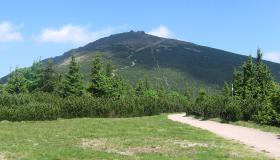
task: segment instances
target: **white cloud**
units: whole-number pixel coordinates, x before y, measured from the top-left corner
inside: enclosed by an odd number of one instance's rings
[[[268,52],[270,53],[265,53],[263,56],[264,59],[270,61],[278,63],[280,63],[280,52]]]
[[[165,38],[169,38],[172,37],[173,33],[172,35],[172,32],[168,29],[169,28],[163,25],[160,25],[160,26],[148,32],[148,34],[150,34],[156,36]]]
[[[24,39],[23,38],[20,32],[18,30],[23,26],[15,26],[13,25],[9,22],[0,22],[0,42],[4,42],[17,41]]]
[[[118,30],[123,29],[127,26],[122,26],[114,28],[110,27],[108,27],[104,29],[96,31],[90,31],[88,27],[84,26],[74,25],[69,24],[57,29],[50,28],[46,28],[42,30],[40,34],[36,37],[37,40],[41,42],[45,42],[64,43],[71,43],[77,45],[83,45],[87,43],[91,42],[103,37],[107,36],[111,34],[115,31]]]

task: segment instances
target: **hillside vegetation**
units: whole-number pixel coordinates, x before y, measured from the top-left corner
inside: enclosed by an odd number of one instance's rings
[[[75,55],[81,66],[81,70],[84,75],[84,79],[87,83],[90,79],[89,73],[91,66],[91,60],[97,53],[101,54],[103,61],[111,60],[115,67],[114,72],[121,76],[132,84],[135,85],[140,78],[147,77],[151,81],[151,85],[154,86],[164,85],[172,90],[178,90],[182,93],[187,85],[185,83],[187,80],[189,86],[194,86],[196,96],[198,88],[208,88],[210,94],[223,86],[224,81],[232,81],[232,74],[234,67],[240,66],[246,61],[247,57],[229,52],[182,41],[162,38],[150,35],[143,32],[136,32],[132,31],[130,32],[116,34],[108,37],[102,38],[85,46],[74,49],[67,52],[60,56],[51,58],[54,63],[57,70],[61,73],[66,73],[71,59],[71,55]],[[269,66],[276,80],[280,80],[280,64],[265,61],[264,63]],[[2,79],[2,81],[7,81],[7,77]],[[43,61],[47,63],[48,59]]]
[[[204,89],[201,90],[198,97],[194,98],[192,95],[193,87],[185,88],[184,94],[173,90],[160,83],[158,87],[153,87],[148,78],[139,79],[136,86],[132,86],[114,72],[114,66],[111,61],[103,62],[100,54],[96,55],[92,61],[90,73],[90,80],[88,84],[83,84],[83,75],[80,70],[80,66],[73,54],[72,56],[67,74],[62,74],[55,72],[51,59],[46,66],[41,62],[37,62],[28,70],[17,70],[12,73],[7,84],[1,86],[0,103],[0,120],[22,121],[23,120],[42,120],[64,118],[87,117],[128,117],[154,115],[167,112],[180,112],[185,111],[189,114],[193,114],[205,118],[205,119],[219,117],[226,121],[236,121],[240,120],[253,121],[260,124],[280,126],[280,112],[279,105],[280,89],[279,84],[274,80],[269,67],[262,61],[262,52],[258,48],[256,63],[250,56],[246,63],[233,71],[233,91],[230,87],[229,83],[225,83],[223,94],[215,95],[206,93]]]

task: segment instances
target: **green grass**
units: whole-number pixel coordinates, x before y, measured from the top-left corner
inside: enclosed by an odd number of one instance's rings
[[[113,159],[126,159],[130,160],[139,159],[160,159],[158,160],[170,159],[174,160],[179,159],[199,159],[203,160],[230,159],[250,159],[254,160],[261,159],[269,159],[262,154],[253,152],[252,150],[245,146],[229,140],[224,139],[206,131],[168,120],[166,115],[148,117],[113,119],[109,118],[105,119],[84,118],[78,119],[61,119],[56,121],[28,122],[10,122],[4,121],[0,123],[0,159],[38,159],[42,160],[47,159]]]

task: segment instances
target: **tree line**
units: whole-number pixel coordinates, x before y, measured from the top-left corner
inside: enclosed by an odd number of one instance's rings
[[[34,63],[30,68],[22,69],[17,69],[9,75],[8,84],[1,85],[0,104],[0,120],[38,120],[62,118],[85,117],[117,117],[138,116],[158,114],[164,112],[170,112],[185,111],[189,101],[187,97],[176,92],[163,88],[157,89],[152,87],[149,80],[146,78],[140,79],[138,83],[134,86],[127,82],[116,73],[114,73],[114,67],[111,61],[104,62],[100,54],[96,54],[91,63],[90,81],[87,83],[84,82],[83,75],[80,69],[80,65],[73,54],[66,74],[62,74],[57,72],[54,65],[50,60],[46,63],[39,61]]]
[[[192,114],[206,118],[210,118],[219,117],[226,121],[235,121],[240,120],[253,121],[262,124],[280,126],[280,90],[279,85],[274,79],[268,66],[263,63],[262,56],[262,52],[259,48],[257,51],[257,57],[255,61],[251,56],[249,56],[247,62],[241,66],[234,69],[233,74],[233,80],[231,85],[227,82],[225,83],[222,95],[216,96],[209,96],[202,90],[199,95],[195,102],[192,106],[188,108],[187,113]]]
[[[199,95],[195,98],[190,95],[191,91],[186,87],[184,94],[162,87],[156,88],[152,87],[148,78],[140,79],[134,87],[114,72],[114,67],[111,61],[104,62],[100,54],[97,54],[92,60],[90,76],[90,81],[86,84],[83,79],[83,75],[80,70],[80,65],[73,54],[71,58],[67,74],[61,74],[55,71],[54,64],[50,61],[43,63],[40,61],[34,63],[31,68],[23,69],[17,69],[11,73],[8,82],[4,85],[0,85],[0,120],[39,120],[63,118],[84,117],[123,117],[152,115],[167,112],[179,112],[186,111],[186,113],[205,118],[213,118],[218,117],[225,121],[235,121],[239,120],[252,121],[261,124],[280,126],[280,88],[278,83],[274,79],[268,66],[263,63],[261,50],[258,48],[256,60],[249,56],[247,62],[233,71],[233,78],[231,83],[225,82],[222,94],[214,95],[208,95],[203,88],[200,90]]]

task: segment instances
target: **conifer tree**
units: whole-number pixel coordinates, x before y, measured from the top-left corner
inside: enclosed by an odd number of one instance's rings
[[[64,82],[63,92],[63,96],[66,97],[71,95],[78,96],[82,95],[83,91],[82,77],[83,77],[80,71],[80,66],[76,60],[74,55],[72,55],[70,64],[68,73],[66,74]]]
[[[243,94],[242,96],[244,99],[249,98],[256,98],[254,93],[255,93],[256,90],[255,89],[257,84],[256,83],[255,75],[256,76],[255,64],[253,63],[253,59],[251,55],[250,55],[247,61],[243,66]]]
[[[268,67],[268,66],[263,63],[262,58],[262,53],[260,49],[258,49],[257,54],[256,74],[256,79],[258,88],[257,86],[256,91],[257,91],[256,94],[257,94],[256,97],[261,100],[262,99],[269,99],[272,94],[273,93],[275,89],[274,80],[272,76],[271,72]]]
[[[10,77],[8,81],[7,88],[7,92],[11,94],[27,93],[27,89],[26,80],[23,75],[18,68],[12,73],[11,73]]]
[[[243,73],[239,70],[235,68],[234,67],[233,76],[233,90],[234,96],[241,98],[242,98],[243,92]]]
[[[30,83],[28,87],[28,89],[31,93],[32,92],[38,89],[40,80],[41,76],[42,78],[43,68],[43,64],[41,60],[38,61],[33,63],[33,65],[31,67],[29,79]]]
[[[47,92],[51,93],[55,91],[57,83],[58,78],[54,69],[53,62],[50,60],[49,60],[46,66],[43,70],[43,72],[39,80],[38,84],[38,88],[40,91]]]
[[[106,94],[106,86],[107,88],[106,78],[104,74],[102,72],[102,67],[101,58],[100,54],[97,54],[93,60],[92,64],[91,73],[91,80],[90,85],[88,89],[89,92],[94,95],[99,97],[107,95]]]

